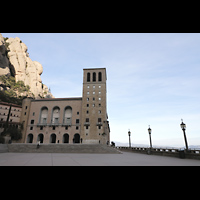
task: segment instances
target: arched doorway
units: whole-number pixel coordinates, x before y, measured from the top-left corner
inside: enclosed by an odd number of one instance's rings
[[[44,135],[43,134],[39,134],[37,140],[38,141],[40,141],[40,143],[43,143]]]
[[[33,141],[33,134],[29,134],[27,137],[27,143],[32,143]]]
[[[67,133],[63,135],[63,143],[69,143],[69,135]]]
[[[74,136],[73,143],[80,143],[80,136],[77,132]]]
[[[56,143],[56,134],[52,133],[54,134],[51,134],[50,139],[50,143]]]

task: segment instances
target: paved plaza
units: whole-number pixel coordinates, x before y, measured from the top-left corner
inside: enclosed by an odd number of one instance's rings
[[[0,166],[200,166],[200,160],[184,159],[179,158],[162,156],[150,155],[135,153],[124,152],[121,154],[80,154],[70,153],[72,154],[64,153],[0,153]]]

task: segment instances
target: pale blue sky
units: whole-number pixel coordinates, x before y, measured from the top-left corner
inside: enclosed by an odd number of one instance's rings
[[[128,142],[128,128],[132,133],[132,143],[137,144],[149,144],[148,125],[151,125],[153,145],[179,146],[184,146],[183,132],[180,128],[181,119],[182,117],[187,126],[186,132],[189,145],[200,145],[200,37],[200,33],[121,33],[59,33],[21,33],[1,33],[5,37],[18,37],[27,45],[30,58],[41,63],[43,67],[42,82],[48,86],[50,86],[52,94],[56,97],[78,97],[82,96],[82,84],[83,68],[91,68],[106,67],[107,71],[107,91],[108,112],[111,130],[111,141],[118,142]]]

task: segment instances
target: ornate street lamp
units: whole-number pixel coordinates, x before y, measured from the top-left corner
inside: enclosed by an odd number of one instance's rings
[[[150,127],[150,124],[148,130],[150,142],[150,148],[152,148],[151,133],[151,131],[152,131]]]
[[[128,132],[129,140],[129,147],[131,147],[131,141],[130,137],[131,135],[130,128]]]
[[[183,123],[183,119],[181,119],[182,123],[180,124],[181,128],[183,131],[185,143],[186,147],[186,151],[188,151],[188,147],[186,135],[185,131],[186,129],[186,125],[187,124]]]

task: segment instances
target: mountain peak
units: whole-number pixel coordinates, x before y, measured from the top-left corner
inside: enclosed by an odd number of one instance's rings
[[[36,98],[54,98],[45,84],[43,84],[40,76],[43,72],[43,68],[41,64],[39,62],[31,60],[27,51],[28,49],[27,47],[18,37],[14,38],[4,38],[0,33],[0,76],[5,75],[8,77],[10,76],[14,76],[15,78],[16,83],[19,81],[23,81],[25,86],[29,86],[30,90],[29,96]],[[0,90],[3,90],[5,88],[0,87]]]

